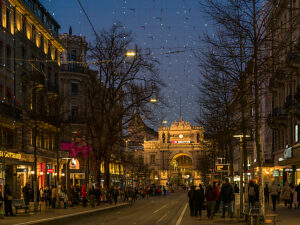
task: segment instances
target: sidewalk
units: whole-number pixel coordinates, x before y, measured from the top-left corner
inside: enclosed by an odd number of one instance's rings
[[[53,223],[59,224],[68,219],[77,217],[90,215],[94,213],[100,213],[104,211],[127,206],[130,204],[121,202],[116,205],[112,204],[112,205],[105,203],[101,204],[101,206],[96,206],[92,209],[90,206],[84,207],[81,206],[69,207],[67,209],[61,208],[56,209],[46,208],[42,202],[42,208],[41,212],[33,213],[32,211],[28,214],[21,213],[13,217],[4,217],[4,219],[0,219],[0,224],[11,225],[13,224],[18,225],[41,224],[48,224]]]
[[[278,216],[277,223],[275,224],[280,225],[299,225],[300,223],[300,208],[298,209],[293,209],[295,208],[290,209],[285,207],[283,203],[279,204],[276,208],[276,212],[273,212],[272,210],[271,201],[269,205],[266,205],[266,215],[271,214],[277,214]]]

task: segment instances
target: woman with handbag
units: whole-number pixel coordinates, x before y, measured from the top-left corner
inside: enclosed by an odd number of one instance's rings
[[[14,216],[12,212],[12,202],[13,198],[10,190],[7,184],[6,183],[4,190],[4,196],[5,212],[5,216]]]

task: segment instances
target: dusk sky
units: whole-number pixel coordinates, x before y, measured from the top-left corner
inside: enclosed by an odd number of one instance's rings
[[[200,8],[198,0],[80,0],[97,31],[108,28],[114,23],[120,21],[125,27],[133,32],[137,44],[144,49],[151,49],[160,62],[159,68],[161,76],[167,86],[164,88],[163,93],[170,107],[164,111],[165,117],[161,120],[167,120],[169,125],[172,121],[179,119],[180,105],[180,95],[181,97],[182,113],[183,119],[195,124],[194,120],[199,114],[199,107],[196,102],[198,95],[197,85],[199,78],[197,63],[194,57],[193,51],[199,50],[199,36],[208,26],[201,14]],[[41,0],[41,2],[61,26],[60,33],[67,33],[70,25],[72,26],[73,34],[78,35],[86,36],[88,41],[92,41],[94,37],[92,29],[80,7],[77,0]]]

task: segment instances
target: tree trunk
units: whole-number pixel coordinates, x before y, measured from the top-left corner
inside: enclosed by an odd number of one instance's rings
[[[109,160],[107,157],[104,162],[104,172],[105,170],[104,177],[104,185],[108,190],[110,187],[110,175],[109,164]]]

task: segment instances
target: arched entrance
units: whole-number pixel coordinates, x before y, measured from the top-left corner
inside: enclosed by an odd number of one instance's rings
[[[182,153],[175,155],[172,159],[170,163],[170,182],[174,184],[180,185],[182,184],[189,185],[191,184],[193,179],[192,174],[193,168],[192,163],[192,159],[189,155]]]

